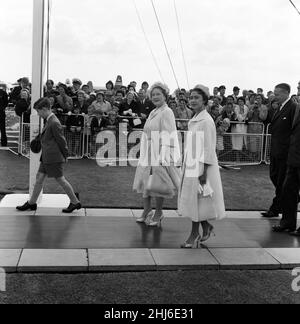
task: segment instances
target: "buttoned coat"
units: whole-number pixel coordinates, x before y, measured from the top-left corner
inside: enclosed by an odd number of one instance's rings
[[[57,118],[54,114],[51,115],[44,128],[41,135],[41,140],[42,150],[41,161],[45,164],[49,164],[62,163],[66,162],[68,155],[68,149],[67,145],[66,140],[63,133],[63,127]]]
[[[182,178],[179,190],[178,201],[178,211],[180,215],[190,219],[194,222],[198,222],[211,220],[222,219],[226,216],[222,184],[219,165],[216,153],[216,129],[215,124],[212,118],[206,110],[204,110],[189,122],[189,137],[185,153],[185,157],[182,170]],[[213,191],[212,197],[208,198],[203,198],[198,191],[200,186],[199,177],[203,175],[205,163],[208,165],[207,176],[207,182],[211,187]],[[197,141],[196,137],[203,138]]]

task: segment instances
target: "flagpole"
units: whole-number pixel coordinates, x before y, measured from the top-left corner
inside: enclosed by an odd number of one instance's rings
[[[30,135],[31,140],[33,140],[39,132],[40,123],[40,119],[36,112],[33,108],[33,104],[39,99],[43,96],[43,88],[45,69],[45,38],[46,16],[45,17],[46,9],[46,0],[33,0],[33,25],[32,48],[32,96],[31,100],[32,104],[31,108]],[[29,192],[31,197],[36,180],[36,175],[38,171],[40,160],[40,154],[35,154],[31,152],[30,155],[30,167]]]

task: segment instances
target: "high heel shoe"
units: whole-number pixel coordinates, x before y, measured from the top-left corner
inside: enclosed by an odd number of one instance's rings
[[[187,242],[182,245],[181,246],[182,249],[194,249],[192,248],[198,249],[200,247],[201,243],[201,236],[199,235],[195,240],[193,244],[188,244]]]
[[[140,217],[136,219],[136,222],[139,223],[143,223],[147,222],[148,218],[153,217],[153,211],[151,210],[147,215],[146,217]]]
[[[161,227],[163,219],[165,218],[164,214],[162,214],[159,220],[159,221],[154,222],[153,219],[155,215],[155,213],[150,220],[150,222],[148,224],[149,227]]]
[[[215,238],[216,236],[216,235],[214,231],[214,227],[211,225],[209,225],[209,229],[206,235],[202,237],[201,241],[200,241],[201,243],[205,242],[209,240],[212,234]]]

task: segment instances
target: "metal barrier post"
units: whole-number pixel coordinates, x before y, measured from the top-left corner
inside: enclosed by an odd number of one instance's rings
[[[271,153],[271,145],[272,135],[270,134],[270,130],[271,124],[269,124],[268,126],[267,124],[266,132],[265,137],[266,135],[266,142],[264,156],[264,162],[268,165],[269,165],[271,161],[270,157]]]

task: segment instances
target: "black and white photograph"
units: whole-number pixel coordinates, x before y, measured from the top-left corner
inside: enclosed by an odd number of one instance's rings
[[[98,318],[103,321],[199,321],[203,315],[199,306],[209,304],[300,304],[300,38],[300,0],[109,0],[0,0],[0,256],[0,304],[100,304]]]

